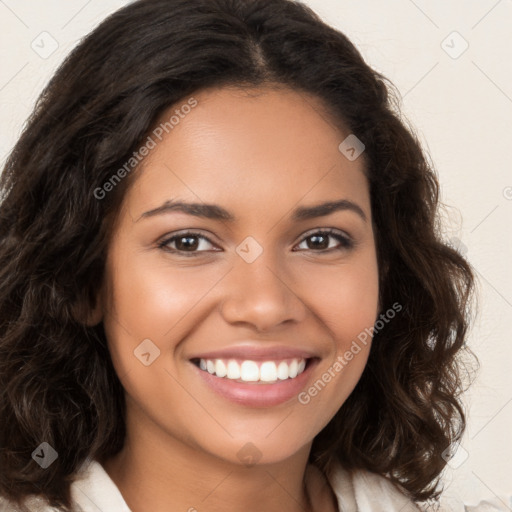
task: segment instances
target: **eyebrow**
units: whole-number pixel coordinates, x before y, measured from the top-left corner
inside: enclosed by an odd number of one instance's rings
[[[202,203],[193,203],[169,200],[158,207],[142,214],[137,221],[146,218],[175,211],[181,212],[198,217],[216,220],[235,222],[237,217],[219,205]],[[337,211],[350,211],[354,212],[360,216],[364,222],[367,222],[367,217],[362,208],[358,204],[345,199],[335,201],[330,201],[306,207],[302,206],[295,209],[292,214],[292,221],[299,221],[311,219],[328,215]]]

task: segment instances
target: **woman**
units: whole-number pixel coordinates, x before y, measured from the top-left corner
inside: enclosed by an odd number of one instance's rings
[[[395,511],[418,510],[439,498],[439,476],[465,428],[459,358],[464,351],[474,279],[469,262],[441,239],[436,228],[438,182],[417,141],[395,112],[384,77],[367,66],[352,44],[303,5],[286,0],[138,0],[110,16],[71,53],[42,94],[26,128],[6,164],[1,179],[3,199],[0,210],[1,325],[0,358],[1,463],[0,490],[6,510],[166,510]]]

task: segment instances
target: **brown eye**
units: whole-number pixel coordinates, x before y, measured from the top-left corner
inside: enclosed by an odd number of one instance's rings
[[[180,236],[175,239],[176,248],[179,250],[187,250],[185,251],[197,249],[199,243],[195,235],[187,235],[185,236]]]
[[[208,244],[213,245],[211,241],[204,236],[194,232],[184,232],[165,239],[159,244],[159,248],[175,253],[180,253],[186,256],[194,256],[202,252],[208,251],[208,249],[203,246],[208,246]],[[197,250],[200,246],[202,250]]]
[[[215,245],[205,236],[195,232],[183,232],[167,238],[157,245],[160,248],[169,252],[185,256],[196,256],[204,252],[208,252],[212,250],[208,248],[208,244],[211,246]],[[322,230],[310,234],[304,238],[301,244],[306,243],[307,247],[305,249],[320,253],[341,250],[347,250],[353,248],[354,244],[351,238],[340,233],[330,230]],[[331,241],[337,241],[337,245],[332,245]]]
[[[302,244],[306,241],[307,248],[316,252],[335,250],[351,249],[354,244],[350,238],[337,232],[330,230],[326,230],[322,231],[318,231],[311,234],[304,238]],[[331,240],[336,240],[339,244],[332,246],[330,243]]]

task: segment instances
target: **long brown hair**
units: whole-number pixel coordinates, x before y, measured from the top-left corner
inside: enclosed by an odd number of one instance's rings
[[[385,328],[375,333],[368,363],[356,388],[331,421],[314,439],[310,459],[324,469],[333,460],[340,460],[346,468],[364,468],[398,482],[417,501],[438,496],[438,478],[446,462],[442,452],[462,435],[466,420],[459,396],[463,388],[461,356],[469,353],[465,343],[470,318],[474,276],[467,260],[442,239],[438,218],[440,184],[413,131],[402,121],[393,87],[386,78],[369,67],[346,36],[326,24],[306,6],[290,0],[137,0],[111,15],[71,52],[39,97],[38,102],[0,177],[0,448],[0,495],[20,503],[29,494],[42,494],[54,507],[70,508],[70,483],[86,458],[110,458],[122,448],[125,434],[123,389],[111,362],[102,325],[91,327],[76,319],[91,307],[103,278],[105,257],[114,218],[132,175],[124,179],[100,199],[97,192],[140,146],[162,112],[202,88],[226,85],[253,86],[276,83],[313,94],[325,103],[333,118],[364,142],[379,265],[380,303],[384,312],[397,301],[404,307]],[[58,460],[45,470],[31,459],[32,451],[44,441],[58,452]]]

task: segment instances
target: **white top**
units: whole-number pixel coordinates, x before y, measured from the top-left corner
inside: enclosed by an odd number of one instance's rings
[[[417,512],[423,510],[411,501],[386,479],[378,475],[362,470],[355,471],[352,476],[337,463],[326,476],[336,496],[340,512]],[[78,477],[71,486],[71,495],[78,512],[131,512],[117,487],[99,462],[93,460],[85,462]],[[455,508],[441,508],[439,512],[510,512],[512,508],[512,495],[507,497],[502,496],[482,501],[477,505],[467,505],[461,504]],[[25,504],[31,512],[59,512],[58,509],[47,506],[42,498],[32,497],[27,499]],[[0,512],[16,512],[20,510],[0,497]]]

